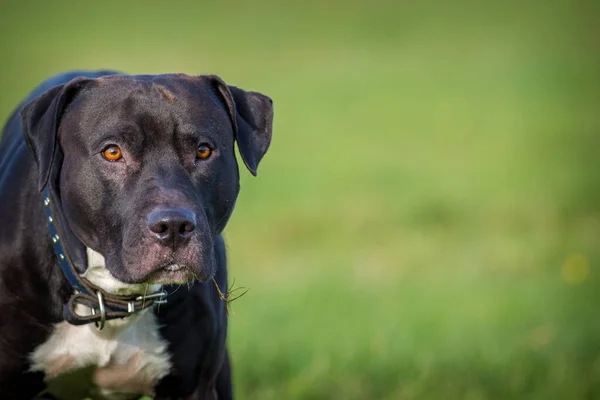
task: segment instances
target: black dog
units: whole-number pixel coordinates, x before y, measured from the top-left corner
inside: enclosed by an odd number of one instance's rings
[[[236,140],[243,162],[253,174],[270,144],[272,127],[272,103],[268,97],[229,86],[216,76],[163,75],[153,76],[125,76],[112,71],[68,73],[52,78],[39,86],[7,122],[0,144],[0,399],[63,398],[136,398],[147,393],[158,399],[232,399],[230,368],[225,344],[227,327],[226,303],[227,279],[224,243],[221,234],[233,210],[239,189],[239,175],[233,147]]]

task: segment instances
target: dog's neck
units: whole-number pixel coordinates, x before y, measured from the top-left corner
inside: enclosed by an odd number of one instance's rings
[[[138,294],[142,295],[146,295],[158,292],[161,288],[161,284],[130,284],[122,282],[116,279],[105,266],[105,259],[103,255],[95,251],[90,248],[86,248],[87,254],[88,266],[85,272],[82,276],[92,283],[100,288],[107,293],[118,295]]]

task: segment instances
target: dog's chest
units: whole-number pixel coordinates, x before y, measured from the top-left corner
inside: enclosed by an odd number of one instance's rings
[[[64,322],[56,324],[50,337],[31,354],[31,370],[44,372],[48,386],[53,394],[59,394],[58,398],[81,398],[91,394],[108,399],[119,399],[136,398],[143,394],[151,395],[157,382],[169,373],[171,366],[166,341],[160,337],[155,316],[151,310],[121,321],[119,320],[109,321],[103,331],[97,331],[93,324],[74,326]]]

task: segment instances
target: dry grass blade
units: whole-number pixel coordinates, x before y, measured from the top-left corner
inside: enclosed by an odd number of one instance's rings
[[[245,295],[249,290],[248,288],[240,287],[234,288],[235,282],[235,278],[232,283],[227,290],[226,293],[222,293],[214,277],[212,280],[217,292],[220,299],[225,302],[226,309],[227,315],[236,315],[231,308],[231,303]],[[240,294],[235,297],[234,293],[241,291],[239,290],[243,290],[244,291]]]

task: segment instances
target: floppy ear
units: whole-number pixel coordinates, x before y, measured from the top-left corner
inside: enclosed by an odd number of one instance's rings
[[[272,99],[262,94],[255,92],[245,91],[234,86],[227,86],[218,76],[209,76],[217,82],[219,91],[227,103],[234,128],[234,132],[240,153],[245,165],[252,174],[256,176],[258,164],[267,151],[271,141],[272,133],[273,111]]]
[[[23,131],[27,144],[32,153],[38,165],[39,175],[39,191],[43,190],[48,181],[55,158],[59,123],[65,109],[79,91],[90,79],[82,78],[76,78],[67,83],[53,87],[26,105],[21,111]]]

